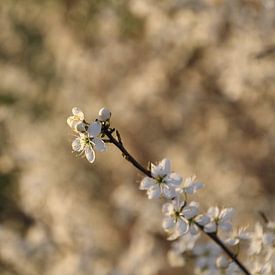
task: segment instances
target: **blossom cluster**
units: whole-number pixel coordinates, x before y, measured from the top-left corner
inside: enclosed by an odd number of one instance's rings
[[[168,235],[168,240],[174,240],[172,247],[168,254],[171,264],[176,266],[185,264],[185,257],[190,257],[195,258],[196,268],[194,273],[201,274],[241,274],[243,272],[235,259],[238,256],[241,245],[247,247],[247,257],[244,261],[245,265],[250,267],[252,274],[275,274],[275,223],[269,222],[264,227],[259,223],[256,224],[254,230],[249,231],[245,228],[234,229],[232,225],[232,219],[234,212],[233,208],[220,208],[213,206],[203,213],[200,209],[199,203],[189,198],[191,196],[204,187],[204,184],[196,180],[195,176],[184,178],[172,171],[171,164],[171,160],[165,159],[156,164],[151,163],[145,177],[141,180],[139,188],[146,191],[148,199],[159,199],[163,202],[162,209],[163,217],[162,226]],[[101,152],[106,151],[106,146],[104,138],[107,134],[102,129],[109,131],[111,135],[114,129],[110,129],[110,121],[111,113],[108,109],[104,108],[100,110],[97,118],[90,124],[85,121],[84,114],[78,107],[72,108],[72,115],[67,119],[67,123],[77,135],[72,144],[72,149],[80,154],[84,154],[89,162],[93,163],[95,159],[95,151]],[[217,242],[202,242],[202,232],[209,236],[213,240]],[[235,253],[230,255],[227,254],[224,247]],[[117,143],[123,146],[118,135]],[[106,141],[113,142],[110,139]]]
[[[110,119],[111,114],[108,109],[102,108],[99,112],[98,119],[90,124],[85,121],[84,113],[77,107],[72,108],[72,116],[68,116],[67,123],[72,130],[78,134],[72,143],[72,150],[81,154],[85,154],[86,157],[89,162],[92,163],[95,161],[95,150],[101,152],[106,151],[106,146],[104,142],[100,137],[102,128],[102,123]]]

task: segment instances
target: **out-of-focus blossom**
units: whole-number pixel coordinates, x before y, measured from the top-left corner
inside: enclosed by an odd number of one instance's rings
[[[175,173],[171,172],[171,164],[170,160],[164,159],[157,165],[151,164],[151,172],[152,178],[146,177],[141,181],[140,188],[142,190],[147,190],[147,194],[149,199],[159,198],[162,196],[166,198],[170,199],[176,196],[176,192],[175,188],[181,184],[182,178]]]
[[[193,252],[194,255],[197,256],[196,263],[196,268],[200,270],[209,270],[209,274],[219,274],[218,271],[216,263],[218,257],[220,256],[221,252],[221,248],[214,243],[206,243],[198,244],[194,247]]]
[[[249,249],[249,253],[250,255],[259,254],[264,246],[272,246],[274,242],[275,239],[273,234],[271,232],[267,232],[265,233],[261,224],[260,223],[256,223],[254,232],[251,233],[251,240]]]
[[[233,230],[233,231],[230,237],[225,240],[225,243],[231,246],[234,246],[240,243],[241,240],[249,240],[251,235],[250,233],[246,231],[246,228],[242,227],[237,230]]]
[[[230,231],[232,227],[231,221],[234,210],[233,208],[227,208],[223,209],[220,211],[218,207],[210,207],[208,210],[207,214],[211,220],[211,222],[204,226],[204,231],[209,233],[216,232],[219,230],[217,229],[221,229],[224,231]]]
[[[193,194],[197,192],[197,190],[198,190],[204,187],[204,184],[196,181],[196,176],[192,176],[185,179],[181,185],[177,188],[177,192],[189,194]]]

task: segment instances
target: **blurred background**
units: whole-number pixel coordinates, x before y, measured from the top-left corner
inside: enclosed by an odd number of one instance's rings
[[[262,221],[258,211],[263,211],[271,220],[275,218],[275,0],[269,0],[77,0],[59,0],[31,1],[1,0],[0,5],[0,130],[0,274],[41,275],[86,275],[167,275],[188,274],[188,267],[171,268],[166,257],[170,244],[161,228],[161,203],[148,200],[145,193],[138,190],[141,175],[125,161],[114,147],[109,146],[106,153],[98,154],[93,165],[71,153],[71,142],[74,137],[66,122],[72,107],[77,106],[83,110],[88,121],[94,119],[102,105],[112,110],[112,125],[119,130],[125,145],[134,156],[145,165],[148,161],[157,162],[165,157],[172,160],[173,170],[185,177],[195,174],[207,186],[197,197],[203,210],[212,205],[223,207],[232,206],[236,208],[235,225],[253,225],[257,220]]]

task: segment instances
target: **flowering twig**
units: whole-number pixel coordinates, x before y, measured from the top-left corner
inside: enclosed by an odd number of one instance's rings
[[[246,232],[246,228],[240,228],[232,230],[231,220],[234,210],[233,208],[225,208],[220,210],[218,207],[210,207],[206,214],[201,214],[199,210],[199,203],[194,201],[188,202],[188,196],[195,193],[205,185],[201,182],[197,182],[195,176],[189,177],[184,179],[176,173],[172,172],[170,160],[164,159],[157,164],[149,163],[147,168],[138,162],[128,151],[124,146],[120,134],[116,129],[111,127],[110,121],[111,113],[108,109],[102,108],[99,112],[98,118],[89,124],[84,118],[84,114],[78,107],[72,108],[72,115],[67,119],[67,123],[76,134],[78,135],[72,143],[72,149],[80,154],[84,154],[90,163],[94,163],[96,151],[101,153],[107,149],[106,143],[114,144],[121,152],[123,157],[141,172],[145,175],[140,184],[139,188],[146,191],[149,199],[155,199],[164,198],[165,202],[162,207],[162,211],[164,216],[162,224],[163,229],[169,234],[168,240],[178,240],[172,244],[172,248],[168,253],[168,257],[173,265],[173,257],[182,261],[174,264],[182,265],[184,261],[183,253],[192,250],[193,255],[196,256],[196,267],[205,274],[208,268],[211,274],[217,274],[218,269],[222,269],[220,274],[236,275],[241,272],[247,275],[253,274],[270,275],[275,269],[274,261],[275,251],[275,222],[269,221],[263,212],[260,213],[265,223],[265,229],[257,222],[255,226],[254,232]],[[240,242],[250,241],[245,265],[238,258]],[[209,242],[200,244],[195,244],[200,235],[200,231],[207,235],[213,242]],[[250,266],[251,274],[245,266],[246,264]],[[228,247],[236,247],[234,252]],[[222,230],[226,235],[219,234]]]
[[[147,176],[151,178],[152,178],[151,171],[148,170],[143,167],[127,150],[124,146],[121,141],[121,138],[119,134],[117,134],[119,140],[117,140],[113,137],[112,132],[108,127],[103,127],[102,129],[102,133],[106,135],[109,139],[109,142],[115,145],[123,154],[126,160],[127,160],[140,171]],[[222,248],[225,253],[229,256],[244,273],[245,274],[249,275],[251,274],[245,266],[240,262],[235,254],[229,250],[226,246],[220,239],[215,232],[209,233],[204,231],[204,227],[201,225],[197,223],[195,223],[200,229],[203,232],[211,239],[220,247]],[[115,132],[118,133],[118,131]]]

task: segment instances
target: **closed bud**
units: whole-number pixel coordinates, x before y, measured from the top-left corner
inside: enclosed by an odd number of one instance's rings
[[[109,120],[111,116],[111,112],[106,108],[104,107],[99,110],[99,114],[98,119],[101,121],[105,121]]]

